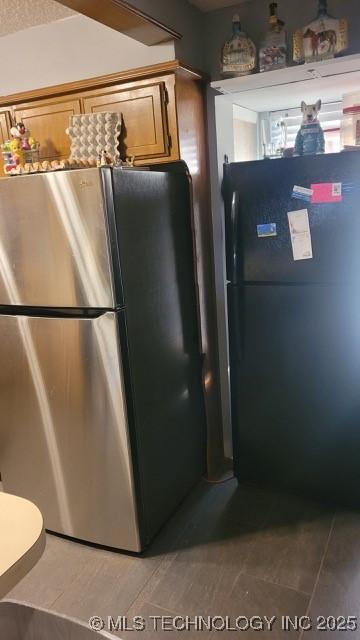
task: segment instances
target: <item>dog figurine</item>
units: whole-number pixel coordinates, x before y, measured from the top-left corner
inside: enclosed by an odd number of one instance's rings
[[[316,104],[312,105],[308,105],[303,101],[301,105],[301,109],[303,116],[303,121],[300,129],[297,134],[293,156],[299,156],[317,154],[321,154],[325,152],[325,140],[323,130],[317,118],[321,108],[321,100],[318,100]]]

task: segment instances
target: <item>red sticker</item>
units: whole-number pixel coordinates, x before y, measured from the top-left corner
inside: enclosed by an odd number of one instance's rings
[[[313,190],[313,194],[311,200],[311,204],[331,203],[342,202],[342,183],[318,183],[310,185],[312,190]]]

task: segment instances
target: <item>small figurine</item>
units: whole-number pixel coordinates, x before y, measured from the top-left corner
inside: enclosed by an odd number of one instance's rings
[[[325,152],[325,140],[323,131],[318,119],[318,114],[321,108],[321,100],[318,100],[316,104],[312,105],[308,105],[303,101],[301,105],[303,120],[301,127],[297,134],[293,156],[299,156],[315,154],[321,154]]]
[[[24,161],[24,156],[21,144],[21,139],[18,137],[12,139],[9,144],[10,150],[11,151],[15,166],[16,165],[18,165]]]
[[[10,132],[12,137],[15,138],[22,139],[26,132],[26,128],[24,124],[22,122],[18,122],[15,126],[11,127]]]
[[[105,149],[103,149],[99,155],[98,157],[97,166],[100,167],[107,166],[112,164],[112,159]]]
[[[11,128],[10,132],[12,137],[20,141],[22,151],[27,151],[31,150],[31,146],[29,142],[29,133],[26,129],[25,125],[21,121]]]
[[[37,150],[38,146],[38,144],[36,140],[32,137],[29,137],[28,141],[31,150]]]
[[[30,133],[21,121],[10,129],[11,139],[4,142],[0,147],[2,152],[4,164],[4,170],[5,174],[16,175],[23,173],[29,173],[32,165],[33,161],[39,160],[39,144],[34,138],[30,137]]]

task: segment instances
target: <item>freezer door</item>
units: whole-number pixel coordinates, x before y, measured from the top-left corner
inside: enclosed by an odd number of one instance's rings
[[[134,551],[140,550],[136,502],[134,492],[132,466],[119,343],[117,314],[109,312],[94,319],[0,316],[1,347],[0,394],[1,417],[0,428],[0,468],[5,491],[30,499],[37,504],[43,514],[47,529],[91,542]]]
[[[111,308],[115,305],[108,233],[102,189],[101,175],[99,169],[86,169],[7,178],[0,181],[0,305],[42,306],[46,307]]]
[[[360,188],[360,153],[345,153],[230,164],[225,169],[225,184],[226,224],[228,278],[232,283],[249,282],[303,283],[310,282],[337,283],[358,280],[360,271],[360,254],[359,250],[360,226],[359,204]],[[291,241],[288,213],[305,208],[308,212],[313,254],[311,259],[294,260]],[[330,184],[341,185],[342,201],[314,204],[292,197],[294,186],[310,188],[312,184]],[[263,225],[275,225],[277,230],[273,231]]]
[[[344,286],[330,285],[262,286],[229,287],[228,295],[231,301],[232,319],[230,330],[232,400],[234,435],[234,459],[237,477],[243,480],[280,484],[328,501],[336,501],[358,508],[360,504],[360,431],[359,426],[360,404],[360,310],[358,285]],[[240,329],[242,338],[237,349],[236,327]]]

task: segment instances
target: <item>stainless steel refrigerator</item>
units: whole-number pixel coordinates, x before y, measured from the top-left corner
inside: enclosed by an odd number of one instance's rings
[[[4,490],[33,500],[41,510],[48,530],[102,545],[134,551],[141,551],[204,472],[204,419],[193,260],[189,181],[184,172],[135,171],[106,168],[79,170],[7,178],[0,181],[0,469]]]
[[[224,191],[226,213],[228,300],[231,387],[235,469],[238,479],[278,484],[327,500],[360,506],[360,153],[349,153],[230,164],[225,166]]]

